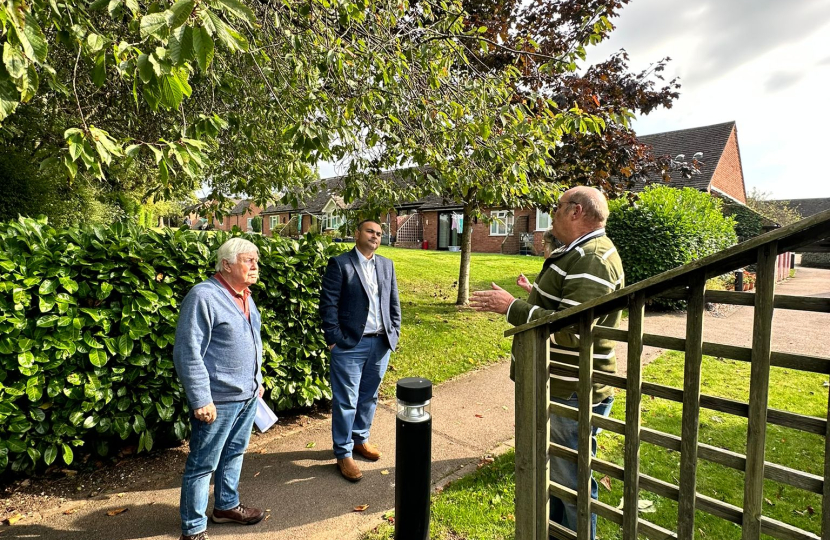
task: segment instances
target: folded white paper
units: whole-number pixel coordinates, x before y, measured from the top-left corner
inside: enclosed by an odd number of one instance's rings
[[[268,406],[265,402],[262,397],[257,397],[257,410],[255,420],[255,424],[260,431],[264,433],[278,421],[278,417]]]

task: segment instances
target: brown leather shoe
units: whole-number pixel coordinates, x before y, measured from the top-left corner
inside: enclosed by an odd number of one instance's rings
[[[337,459],[337,466],[342,476],[352,482],[357,482],[362,479],[363,475],[356,463],[352,457],[341,459]]]
[[[246,525],[252,525],[261,521],[265,517],[265,512],[260,509],[246,506],[240,503],[236,508],[225,510],[213,509],[212,520],[215,523],[227,523],[231,522]]]
[[[181,535],[180,540],[209,540],[209,538],[206,532],[202,531],[193,535]]]
[[[361,456],[366,459],[372,461],[377,461],[381,457],[381,453],[377,446],[373,445],[369,443],[363,444],[354,444],[353,451]]]

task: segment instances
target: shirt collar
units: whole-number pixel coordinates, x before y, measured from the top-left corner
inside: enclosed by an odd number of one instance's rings
[[[218,271],[214,276],[228,291],[233,297],[245,299],[250,295],[250,289],[247,287],[240,291],[236,291],[224,278]]]
[[[601,236],[605,234],[605,228],[601,228],[589,232],[575,240],[570,244],[566,247],[565,251],[569,251],[574,248],[574,247],[591,238]]]
[[[364,256],[361,251],[355,248],[355,252],[358,254],[359,260],[362,264],[372,264],[374,261],[374,256],[370,259]]]

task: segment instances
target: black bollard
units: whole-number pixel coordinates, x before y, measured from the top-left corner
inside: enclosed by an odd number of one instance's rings
[[[734,290],[738,292],[742,292],[743,290],[743,277],[744,273],[743,270],[739,270],[735,272],[735,283]]]
[[[414,377],[401,379],[397,382],[396,459],[395,488],[395,540],[428,540],[429,536],[431,477],[431,442],[432,420],[430,412],[430,403],[432,395],[432,382],[426,379]]]

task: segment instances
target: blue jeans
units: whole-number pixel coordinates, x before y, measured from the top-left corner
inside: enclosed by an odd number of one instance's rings
[[[180,503],[180,511],[182,523],[182,535],[194,535],[207,529],[207,511],[211,475],[215,472],[214,493],[214,509],[225,510],[235,508],[239,503],[238,485],[244,453],[248,445],[257,408],[256,397],[246,401],[215,403],[217,412],[215,421],[211,424],[196,420],[192,413],[190,417],[192,432],[190,440],[190,448],[182,483]]]
[[[576,450],[578,446],[578,422],[574,420],[555,415],[550,415],[551,433],[551,442]],[[550,464],[550,480],[573,490],[577,489],[577,463],[561,458],[551,457]],[[557,497],[551,496],[550,501],[550,520],[574,531],[577,525],[577,512],[576,505],[563,501]],[[609,415],[614,399],[613,395],[593,406],[593,413],[604,416]],[[552,398],[551,401],[578,409],[578,400],[575,392],[569,399]],[[597,448],[597,435],[600,429],[592,425],[592,456],[596,456]],[[591,482],[591,497],[597,500],[598,492],[598,484],[592,477]],[[596,514],[591,515],[591,539],[595,539],[596,521]]]
[[[363,337],[357,345],[350,349],[342,349],[337,345],[331,352],[332,418],[332,436],[334,453],[337,459],[351,457],[354,444],[363,444],[368,441],[371,427],[378,399],[379,386],[386,371],[391,351],[384,336],[378,337]]]

